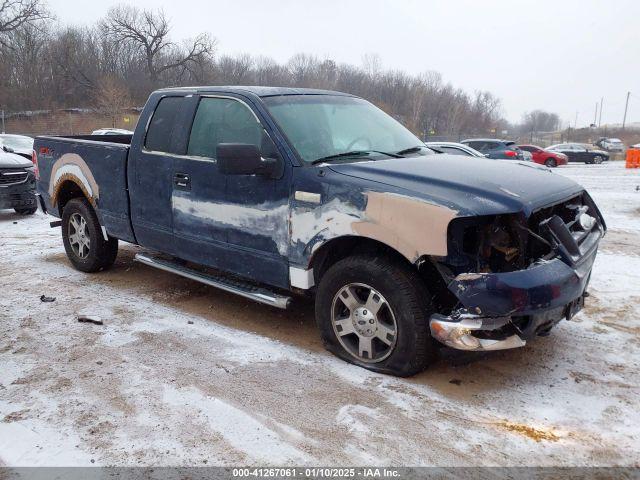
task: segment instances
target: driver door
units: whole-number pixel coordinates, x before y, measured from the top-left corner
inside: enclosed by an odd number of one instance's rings
[[[248,104],[241,99],[230,96],[203,96],[198,103],[186,147],[186,154],[174,160],[173,224],[176,240],[181,247],[181,257],[194,262],[210,266],[260,282],[282,287],[288,287],[288,235],[289,185],[286,170],[281,179],[258,175],[228,175],[220,172],[216,158],[217,145],[223,143],[251,144],[258,146],[264,158],[280,158],[277,149],[257,116]]]
[[[573,145],[573,149],[572,151],[576,161],[583,162],[588,162],[590,159],[591,155],[586,148],[580,145]]]

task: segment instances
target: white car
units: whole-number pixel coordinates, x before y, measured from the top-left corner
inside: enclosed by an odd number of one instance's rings
[[[598,144],[607,151],[616,152],[620,152],[624,151],[625,146],[620,139],[616,138],[605,138]]]
[[[9,134],[0,134],[0,148],[9,153],[14,153],[29,159],[32,158],[34,139],[28,136]]]
[[[465,144],[453,142],[425,142],[426,146],[440,152],[450,154],[476,157],[487,158],[487,155],[480,152]],[[520,149],[523,156],[523,161],[532,161],[532,155],[530,152]]]
[[[466,145],[460,143],[450,142],[426,142],[425,145],[430,148],[435,149],[436,151],[448,154],[476,157],[486,158],[486,156],[480,152]]]
[[[113,128],[102,128],[104,129],[99,129],[92,132],[92,135],[133,135],[134,132],[129,130]]]

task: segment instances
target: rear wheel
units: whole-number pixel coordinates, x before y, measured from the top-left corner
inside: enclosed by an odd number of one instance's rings
[[[107,269],[112,266],[117,256],[118,240],[114,238],[105,239],[95,211],[85,198],[74,198],[67,203],[64,209],[62,217],[62,231],[63,241],[68,258],[76,269],[85,272],[95,272]]]
[[[555,159],[551,158],[549,158],[545,160],[545,165],[548,167],[552,168],[557,167],[557,163]]]
[[[430,297],[423,283],[414,271],[399,262],[371,256],[359,255],[339,261],[327,271],[320,282],[316,296],[316,317],[325,347],[342,359],[371,370],[401,376],[408,376],[420,372],[436,359],[437,345],[430,335],[429,320],[431,312]]]

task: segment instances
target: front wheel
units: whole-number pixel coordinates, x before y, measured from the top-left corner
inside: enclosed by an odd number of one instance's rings
[[[327,271],[320,282],[316,296],[316,317],[325,347],[340,358],[370,370],[401,376],[409,376],[420,372],[436,359],[437,345],[430,335],[429,320],[431,312],[430,295],[416,272],[401,263],[373,256],[359,255],[339,261]]]
[[[557,166],[557,164],[556,160],[552,158],[548,158],[545,162],[545,166],[550,167],[548,168],[553,168]]]
[[[64,246],[68,257],[75,268],[81,271],[89,273],[107,269],[112,266],[117,256],[118,240],[114,238],[105,239],[96,214],[90,203],[85,198],[74,198],[65,205],[62,217],[62,233]]]
[[[599,155],[597,155],[593,157],[593,163],[597,164],[601,164],[603,160],[603,157]]]

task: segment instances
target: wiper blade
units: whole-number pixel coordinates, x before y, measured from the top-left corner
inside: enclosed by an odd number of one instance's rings
[[[315,164],[326,161],[343,157],[368,155],[370,153],[366,151],[351,151],[349,152],[345,152],[322,157],[312,161],[311,164]]]
[[[416,153],[422,150],[428,148],[425,146],[414,146],[416,147],[412,147],[396,152],[396,155],[401,155],[413,153]]]
[[[315,164],[340,158],[345,157],[352,157],[367,156],[372,153],[376,153],[385,155],[394,158],[402,158],[401,155],[387,152],[372,150],[368,150],[364,151],[360,150],[356,151],[345,152],[328,156],[322,157],[311,162],[313,164]]]

